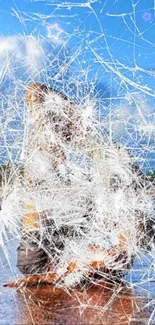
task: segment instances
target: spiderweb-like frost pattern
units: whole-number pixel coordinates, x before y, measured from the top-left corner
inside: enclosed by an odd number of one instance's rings
[[[4,165],[1,169],[2,179],[2,201],[0,241],[3,246],[8,230],[19,237],[21,220],[25,212],[25,203],[32,205],[39,216],[40,242],[50,256],[53,269],[63,277],[62,287],[67,288],[89,278],[90,264],[95,260],[99,263],[102,259],[110,270],[126,273],[134,256],[145,261],[145,249],[150,259],[149,272],[144,275],[150,280],[154,278],[153,270],[154,262],[154,237],[153,184],[139,171],[154,171],[155,126],[154,99],[154,71],[150,68],[142,68],[139,57],[144,55],[143,49],[139,56],[138,49],[142,46],[153,52],[153,45],[147,37],[147,28],[137,26],[137,15],[139,15],[138,2],[129,1],[130,5],[126,12],[117,12],[117,1],[111,1],[111,7],[98,1],[72,2],[47,1],[45,7],[50,7],[50,14],[40,14],[36,12],[22,12],[17,7],[12,11],[24,28],[29,21],[40,26],[41,33],[35,31],[29,36],[14,37],[9,49],[6,45],[7,40],[3,40],[6,49],[1,58],[1,84],[2,88],[1,97],[1,163],[8,161],[11,165],[8,171]],[[38,106],[36,115],[31,113],[25,102],[24,93],[28,84],[37,82],[43,83],[66,94],[71,101],[61,98],[58,93],[49,92],[46,96],[44,103]],[[120,26],[125,28],[124,35],[113,33],[104,28],[103,17],[111,21],[120,21]],[[61,137],[68,122],[70,107],[72,111],[72,140],[67,142]],[[125,239],[125,247],[127,251],[127,260],[119,259],[118,249],[122,233]],[[141,15],[144,21],[150,20],[153,28],[153,11],[144,12]],[[64,276],[68,265],[74,261],[77,265],[76,271]],[[83,21],[83,17],[91,16],[94,29],[88,28]],[[129,54],[128,62],[123,56],[127,45]],[[73,27],[61,29],[59,25],[69,26],[71,18]],[[89,247],[99,247],[98,253],[94,253]],[[106,252],[114,248],[114,254],[109,257]],[[105,276],[104,268],[100,267],[99,274]],[[26,170],[28,177],[22,174],[22,169]],[[56,114],[55,122],[50,117]],[[65,159],[61,159],[62,151]],[[53,167],[56,158],[56,168]],[[30,179],[31,185],[27,184]]]

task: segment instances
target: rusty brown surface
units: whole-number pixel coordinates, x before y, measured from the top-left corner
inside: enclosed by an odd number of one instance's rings
[[[135,260],[133,268],[125,278],[126,285],[118,284],[116,286],[103,284],[94,286],[82,285],[73,289],[68,292],[49,286],[40,287],[34,286],[17,292],[14,288],[4,288],[2,284],[22,277],[16,267],[16,249],[19,244],[18,239],[17,242],[10,240],[7,246],[7,250],[9,254],[9,264],[3,251],[0,250],[0,325],[74,325],[100,324],[107,325],[155,325],[155,314],[153,315],[155,308],[155,278],[153,269],[151,267],[151,261],[148,255],[142,257]]]
[[[86,324],[121,325],[125,324],[140,325],[149,324],[149,320],[151,319],[150,325],[155,325],[155,320],[150,318],[155,307],[154,298],[145,294],[145,292],[139,291],[134,291],[126,287],[121,284],[116,286],[102,284],[97,286],[93,285],[89,286],[77,287],[67,292],[61,289],[55,288],[51,286],[41,287],[32,287],[18,292],[14,290],[6,288],[4,294],[12,296],[12,301],[3,301],[1,308],[1,317],[0,324],[3,325],[15,324],[32,325],[49,325],[53,324],[57,325]],[[7,315],[5,315],[4,309],[6,309]],[[8,308],[5,307],[8,303]]]

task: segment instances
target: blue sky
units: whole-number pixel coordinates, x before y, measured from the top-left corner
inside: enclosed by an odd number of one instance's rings
[[[78,44],[82,41],[89,46],[87,53],[87,59],[95,69],[101,70],[101,76],[103,73],[101,66],[95,64],[95,57],[96,53],[100,56],[109,61],[114,59],[116,65],[116,59],[128,68],[137,66],[144,69],[151,70],[155,68],[154,58],[155,54],[155,19],[154,0],[126,0],[90,1],[90,3],[86,1],[57,1],[47,0],[43,1],[15,0],[0,0],[0,7],[1,35],[5,36],[20,35],[18,34],[27,35],[32,34],[37,36],[40,34],[51,41],[48,37],[48,27],[55,24],[64,31],[59,37],[68,37],[68,46]],[[148,74],[139,73],[142,85],[144,83],[154,87],[154,80]],[[129,69],[128,74],[131,78],[131,72]],[[53,29],[52,33],[58,33]]]
[[[129,51],[134,45],[134,36],[136,36],[135,43],[137,49],[136,54],[140,54],[144,57],[141,61],[145,66],[150,64],[150,59],[148,62],[146,56],[151,56],[151,45],[152,47],[152,52],[155,45],[154,38],[155,29],[154,28],[155,19],[154,8],[154,0],[139,1],[131,0],[125,0],[91,1],[89,6],[87,1],[68,1],[64,2],[55,0],[56,1],[48,0],[43,1],[15,0],[16,1],[8,0],[0,0],[0,6],[1,34],[7,36],[19,33],[27,34],[32,33],[36,34],[40,32],[46,36],[46,30],[42,25],[42,21],[36,21],[28,20],[28,16],[33,14],[41,14],[47,17],[46,22],[50,24],[58,23],[59,26],[66,32],[72,34],[75,29],[79,29],[85,35],[90,34],[90,39],[92,39],[99,34],[105,33],[106,37],[111,39],[110,45],[115,49],[116,54],[121,46],[123,47],[123,53],[121,54],[129,55]],[[23,23],[19,20],[23,18]],[[134,7],[133,3],[138,4]],[[124,47],[124,42],[126,43]]]
[[[1,27],[0,50],[0,66],[3,73],[4,59],[9,66],[8,72],[12,74],[11,82],[15,82],[19,79],[24,78],[28,82],[27,75],[30,71],[28,65],[36,66],[36,70],[31,69],[31,76],[36,82],[40,77],[37,71],[42,71],[44,75],[43,56],[38,46],[33,54],[32,48],[35,44],[28,38],[31,34],[36,40],[40,38],[44,48],[44,58],[47,58],[46,70],[50,76],[50,67],[51,53],[61,53],[61,63],[58,56],[59,65],[65,64],[65,56],[67,54],[72,66],[72,58],[75,56],[74,62],[74,68],[72,67],[72,73],[82,75],[83,80],[89,84],[96,78],[101,84],[98,86],[99,92],[104,97],[114,97],[117,104],[122,96],[130,96],[133,92],[140,93],[141,98],[145,98],[149,104],[148,112],[154,113],[155,76],[155,5],[154,0],[105,0],[98,1],[92,0],[88,1],[75,0],[77,1],[37,0],[4,0],[0,0],[0,15]],[[126,116],[130,113],[130,97],[127,105]],[[59,50],[65,43],[65,53]],[[136,113],[135,114],[134,121],[138,121]],[[149,119],[152,124],[153,119],[153,115]],[[145,109],[145,118],[147,118],[147,113]],[[110,103],[108,98],[107,105]]]

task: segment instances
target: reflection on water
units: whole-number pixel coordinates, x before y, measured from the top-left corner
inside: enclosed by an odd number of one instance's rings
[[[155,305],[153,307],[153,301],[146,296],[141,296],[130,289],[120,286],[108,286],[102,285],[98,286],[86,286],[82,288],[77,287],[65,293],[62,289],[55,289],[51,287],[33,288],[20,292],[16,293],[16,301],[18,306],[18,310],[15,322],[15,324],[22,324],[26,325],[35,324],[45,325],[58,324],[93,324],[116,325],[126,324],[139,325],[146,325],[151,316],[151,314]],[[152,318],[151,325],[155,324],[155,319]]]
[[[99,286],[90,286],[86,285],[82,288],[78,287],[66,292],[61,289],[56,289],[52,287],[41,287],[43,288],[32,287],[16,293],[15,289],[3,288],[2,284],[10,280],[14,280],[17,276],[16,259],[16,249],[18,245],[18,240],[14,243],[10,237],[6,251],[6,255],[0,250],[0,325],[57,325],[61,324],[76,325],[81,324],[126,325],[155,325],[155,315],[152,314],[155,309],[155,280],[155,276],[148,255],[136,260],[132,269],[125,278],[130,288],[121,285],[113,286],[103,284]],[[8,262],[6,258],[7,252],[9,257]],[[131,287],[136,288],[134,291]],[[148,281],[152,278],[152,282]]]

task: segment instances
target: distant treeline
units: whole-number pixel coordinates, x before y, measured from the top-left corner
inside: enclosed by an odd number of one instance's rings
[[[146,175],[151,182],[153,182],[155,179],[155,171],[150,171],[146,173]]]
[[[11,183],[9,184],[13,183],[14,179],[19,176],[23,174],[23,167],[18,165],[17,163],[12,163],[8,162],[8,163],[1,165],[0,166],[0,185],[1,187],[2,183]]]
[[[11,184],[17,176],[18,177],[23,176],[23,166],[20,165],[16,163],[8,162],[8,163],[1,165],[0,166],[0,185],[1,187],[2,183],[9,183]],[[153,182],[155,181],[155,169],[154,171],[150,171],[146,172],[142,175],[144,175],[148,181]]]

